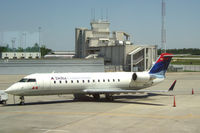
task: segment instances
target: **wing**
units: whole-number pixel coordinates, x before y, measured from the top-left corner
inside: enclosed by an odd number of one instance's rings
[[[85,89],[84,91],[85,93],[94,94],[96,93],[101,94],[110,93],[110,94],[125,93],[155,93],[155,92],[159,93],[173,91],[174,88],[176,83],[176,79],[168,90],[125,90],[118,88],[101,89]]]

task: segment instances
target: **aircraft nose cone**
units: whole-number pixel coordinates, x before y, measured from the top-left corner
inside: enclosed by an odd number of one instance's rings
[[[10,86],[9,88],[5,90],[6,93],[11,94],[13,90],[12,89]]]
[[[6,93],[11,94],[15,94],[15,93],[17,89],[16,89],[12,86],[5,90]]]

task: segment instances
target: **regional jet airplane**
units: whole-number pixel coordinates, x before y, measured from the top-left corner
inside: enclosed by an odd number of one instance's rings
[[[149,71],[139,72],[112,72],[90,73],[38,73],[29,75],[23,78],[18,82],[9,87],[5,92],[13,95],[20,96],[20,100],[21,100],[20,104],[24,104],[24,96],[52,95],[69,94],[74,94],[75,99],[79,98],[84,95],[93,95],[94,99],[99,99],[101,94],[105,94],[106,99],[113,100],[113,94],[128,93],[133,93],[156,92],[167,92],[173,90],[176,80],[168,90],[160,90],[155,91],[145,90],[140,90],[154,85],[155,85],[161,82],[165,79],[165,73],[172,58],[172,54],[166,53],[162,53],[159,57],[156,62]]]

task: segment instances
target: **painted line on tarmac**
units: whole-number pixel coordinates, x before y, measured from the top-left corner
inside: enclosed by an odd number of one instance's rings
[[[104,113],[98,112],[100,113],[96,112],[1,112],[1,114],[22,114],[39,115],[91,115],[104,116],[108,116],[125,117],[132,117],[145,118],[162,119],[200,119],[200,115],[187,114],[185,115],[176,115],[172,116],[168,115],[163,115],[147,114],[149,115],[141,114],[124,113]]]
[[[63,132],[68,133],[70,131],[64,130],[60,130],[48,129],[34,129],[32,130],[36,130],[45,131],[42,133],[55,132]]]

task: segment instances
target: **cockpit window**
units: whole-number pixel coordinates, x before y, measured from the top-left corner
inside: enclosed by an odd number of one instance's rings
[[[28,79],[24,78],[19,81],[20,82],[36,82],[36,79]]]
[[[28,79],[24,78],[19,81],[20,82],[27,82]]]
[[[28,82],[36,82],[36,79],[28,79],[27,83]]]

